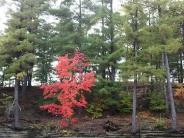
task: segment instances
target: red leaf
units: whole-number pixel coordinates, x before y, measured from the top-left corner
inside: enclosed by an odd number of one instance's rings
[[[76,123],[78,119],[74,118],[73,119],[74,113],[74,108],[77,107],[86,107],[87,103],[83,94],[85,92],[90,92],[90,91],[96,80],[95,75],[93,71],[85,72],[86,68],[89,67],[90,64],[84,54],[77,51],[74,56],[69,58],[69,56],[67,55],[58,57],[58,64],[56,67],[57,74],[60,79],[60,81],[52,84],[46,84],[40,87],[43,89],[43,95],[45,99],[50,98],[57,96],[58,101],[57,103],[47,104],[40,107],[42,110],[46,110],[51,113],[56,115],[60,115],[63,118],[60,123],[61,126],[64,127],[68,126],[68,122],[65,121],[70,119],[71,123]]]

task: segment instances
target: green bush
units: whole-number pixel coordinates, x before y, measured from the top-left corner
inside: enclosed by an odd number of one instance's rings
[[[121,97],[120,106],[119,110],[121,111],[119,112],[126,113],[130,113],[132,110],[132,95],[127,92],[122,92]]]
[[[165,105],[165,99],[163,93],[153,92],[151,92],[148,96],[148,97],[150,101],[149,105],[149,109],[152,111],[160,112],[165,110],[166,106]]]
[[[13,101],[13,97],[4,93],[3,92],[0,96],[0,115],[2,115],[7,112],[5,111],[7,110],[9,105],[12,105]]]
[[[7,105],[13,101],[13,97],[8,95],[4,93],[2,93],[0,97],[0,102],[2,106],[5,105]]]
[[[128,92],[122,91],[123,88],[121,83],[119,82],[114,82],[106,80],[100,79],[96,84],[96,85],[93,89],[92,93],[88,97],[88,101],[90,106],[88,107],[87,112],[94,112],[91,114],[96,114],[98,115],[96,116],[101,116],[101,113],[105,112],[104,111],[112,114],[117,113],[130,113],[132,109],[131,110],[132,102],[132,96]],[[93,109],[96,108],[98,109]],[[100,104],[100,108],[99,106]]]
[[[93,104],[89,104],[86,110],[92,117],[92,119],[102,117],[103,115],[103,107],[102,106],[98,104],[92,103]]]
[[[120,101],[121,99],[120,94],[122,87],[121,89],[121,84],[117,82],[115,82],[104,80],[98,80],[100,81],[96,83],[96,85],[93,90],[88,101],[89,101],[90,104],[94,104],[98,102],[102,107],[103,105],[103,108],[102,109],[106,111],[112,112],[115,113],[113,112],[118,112]]]

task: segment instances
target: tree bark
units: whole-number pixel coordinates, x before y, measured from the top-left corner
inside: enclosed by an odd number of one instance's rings
[[[162,54],[164,58],[165,69],[166,71],[167,87],[167,91],[169,100],[169,103],[171,111],[171,126],[173,131],[176,131],[176,126],[177,128],[176,123],[176,113],[174,100],[172,88],[172,85],[170,81],[170,75],[171,77],[170,73],[170,69],[169,65],[168,56],[166,52],[164,51]],[[160,5],[158,5],[158,10],[159,18],[163,17],[162,16],[162,10]]]
[[[81,42],[82,36],[82,0],[79,0],[79,31],[78,29],[79,33],[79,44],[78,45],[80,49],[82,46],[82,40]]]
[[[172,88],[172,86],[170,80],[170,68],[169,67],[168,56],[166,52],[164,53],[165,63],[166,75],[167,79],[168,91],[170,103],[171,113],[171,120],[172,130],[175,131],[176,131],[177,126],[176,125],[176,113],[174,99]]]
[[[169,89],[168,85],[169,87],[168,83],[168,81],[166,85],[164,82],[164,90],[165,88],[164,92],[165,98],[166,103],[165,101],[166,105],[166,114],[169,115],[170,113],[170,103],[169,92],[168,94],[169,90]]]
[[[137,110],[136,112],[137,104],[137,95],[136,97],[137,91],[137,77],[135,74],[134,78],[135,76],[134,81],[133,92],[133,96],[132,111],[132,133],[136,133],[137,129],[136,114]]]
[[[30,87],[32,86],[32,74],[33,70],[32,72],[33,68],[32,68],[28,71],[27,78],[27,86]]]
[[[169,102],[170,104],[169,99],[168,86],[168,81],[166,85],[165,80],[165,78],[163,84],[163,89],[165,98],[166,108],[166,114],[169,114],[170,110],[169,106],[170,108],[170,106]],[[163,52],[162,57],[162,64],[163,70],[165,68],[166,64],[165,56]]]
[[[21,128],[20,119],[20,113],[19,98],[18,85],[18,81],[19,80],[15,79],[14,94],[14,128],[16,129],[20,129]]]
[[[102,38],[103,42],[102,46],[101,50],[102,48],[102,57],[105,56],[105,51],[104,47],[105,37],[104,33],[105,27],[105,20],[103,16],[102,19]],[[104,79],[106,79],[106,68],[103,64],[101,67],[101,72],[103,80]],[[104,9],[104,0],[101,0],[102,8]],[[104,12],[106,11],[102,11]]]
[[[110,0],[110,37],[111,45],[110,43],[111,49],[111,54],[115,51],[114,46],[114,30],[113,15],[113,0]],[[115,81],[116,68],[115,67],[116,61],[114,58],[112,62],[114,64],[112,65],[111,66],[110,80]]]
[[[3,72],[2,76],[1,87],[4,87],[5,73],[3,69],[2,74]]]
[[[22,96],[24,96],[26,91],[27,85],[27,76],[24,76],[23,80],[22,91]]]
[[[133,97],[132,110],[132,133],[136,133],[137,129],[137,123],[136,119],[137,109],[137,95],[136,97],[137,93],[137,75],[134,71],[134,78],[133,91],[133,95],[132,99]],[[136,61],[136,59],[138,51],[138,42],[136,37],[133,44],[134,52],[134,61]],[[134,30],[135,33],[138,29],[138,19],[137,21],[138,13],[138,9],[136,8],[135,14],[135,18],[133,22],[135,23],[134,26],[133,30]]]
[[[179,54],[180,64],[180,82],[178,83],[183,83],[183,68],[182,57],[182,53],[184,52],[180,52]]]

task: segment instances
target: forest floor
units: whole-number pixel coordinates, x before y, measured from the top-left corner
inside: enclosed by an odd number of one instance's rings
[[[83,135],[87,134],[90,135],[101,136],[106,135],[109,131],[112,132],[119,133],[130,132],[131,124],[131,115],[126,114],[122,114],[110,115],[107,114],[102,117],[97,119],[93,119],[89,116],[85,114],[81,114],[83,115],[78,115],[78,123],[74,124],[68,129],[66,131],[62,131],[67,134],[65,135],[70,135],[71,133],[75,133]],[[42,94],[38,88],[31,88],[33,89],[28,89],[28,90],[24,97],[20,102],[22,110],[22,114],[21,119],[22,123],[25,127],[43,129],[43,128],[49,131],[54,125],[56,129],[57,127],[57,123],[59,120],[59,118],[51,116],[39,110],[39,107],[37,103],[37,99],[38,101],[42,95]],[[170,125],[170,119],[166,117],[165,117],[161,114],[154,114],[147,111],[140,111],[142,112],[138,112],[137,116],[138,124],[138,128],[140,128],[143,130],[150,130],[169,129]],[[178,128],[184,130],[184,113],[177,113],[177,120]],[[5,117],[1,115],[0,118],[1,126],[3,123],[6,124],[8,123]],[[13,89],[9,89],[3,91],[7,92],[11,94]],[[117,127],[116,131],[112,131],[114,127]],[[110,124],[110,129],[106,126]]]

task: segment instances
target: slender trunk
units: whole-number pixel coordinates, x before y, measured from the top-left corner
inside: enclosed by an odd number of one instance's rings
[[[14,94],[14,128],[16,129],[20,129],[21,128],[20,119],[20,113],[19,98],[18,85],[18,81],[19,80],[15,79]]]
[[[102,44],[103,42],[102,47],[102,57],[105,56],[105,51],[104,47],[105,37],[104,33],[105,27],[105,20],[103,16],[102,19],[102,42],[103,40]],[[102,75],[102,78],[105,79],[106,77],[106,72],[105,67],[103,64],[101,68],[103,69],[101,69],[102,73],[101,71]],[[104,9],[104,0],[101,0],[102,8]],[[104,12],[106,11],[102,11]]]
[[[179,63],[179,59],[177,60],[177,79],[178,79],[178,83],[181,83],[181,80],[180,80],[180,63]],[[178,57],[179,58],[179,57]]]
[[[170,71],[168,59],[167,53],[164,53],[165,63],[166,74],[168,87],[168,91],[170,103],[171,109],[171,118],[172,122],[171,120],[172,128],[172,130],[175,131],[177,126],[176,125],[176,113],[174,99],[172,88],[172,86],[170,85],[172,85],[170,81]]]
[[[78,43],[80,49],[82,46],[82,39],[81,41],[82,37],[82,2],[83,1],[79,0],[79,45]]]
[[[137,129],[136,114],[137,110],[136,112],[137,104],[137,95],[136,97],[137,91],[137,77],[138,76],[134,75],[135,78],[134,79],[133,93],[133,97],[132,112],[132,133],[136,133]]]
[[[11,81],[10,78],[8,82],[10,83],[8,83],[8,87],[11,87]]]
[[[79,0],[79,8],[78,6],[79,10],[79,27],[78,25],[79,29],[78,27],[79,34],[78,47],[81,48],[82,46],[82,0]],[[78,114],[81,115],[82,111],[82,110],[80,107],[78,110]]]
[[[137,95],[136,97],[137,93],[137,74],[134,74],[134,78],[133,89],[133,94],[132,101],[133,99],[132,106],[132,133],[136,133],[137,129],[137,123],[136,119],[137,109]],[[135,57],[134,58],[138,57],[137,56],[137,50],[138,44],[136,39],[134,42],[134,52],[135,56],[134,54]]]
[[[24,96],[26,91],[27,85],[27,76],[24,76],[23,80],[22,91],[22,96]]]
[[[45,76],[44,83],[48,83],[48,73],[46,71]]]
[[[32,72],[33,68],[32,68],[28,71],[27,78],[27,86],[30,87],[32,86],[32,74],[33,70]]]
[[[182,53],[181,51],[179,55],[180,63],[180,83],[183,83],[183,68],[182,57]]]
[[[154,90],[154,82],[152,74],[150,77],[151,81],[150,82],[150,91],[153,92]],[[152,54],[150,57],[151,61],[150,59],[151,66],[152,64]]]
[[[182,84],[183,82],[183,59],[184,51],[183,53],[184,45],[184,21],[183,21],[181,26],[182,32],[182,49],[180,53],[180,69],[181,73],[180,71],[181,79]]]
[[[114,30],[113,15],[113,0],[110,0],[110,37],[111,45],[110,43],[111,49],[111,54],[115,51],[114,46]],[[116,68],[115,67],[116,61],[114,58],[112,62],[113,62],[113,65],[111,65],[111,70],[110,79],[113,81],[115,81]]]
[[[134,82],[133,86],[134,84],[133,89],[133,98],[132,109],[133,107],[132,112],[132,133],[136,133],[137,129],[136,112],[137,114],[137,95],[136,97],[137,93],[137,75],[138,74],[134,73]],[[138,51],[138,42],[136,37],[133,44],[134,50],[134,61],[135,63],[136,59]],[[135,14],[134,24],[135,22],[134,27],[133,29],[135,33],[138,29],[138,23],[137,19],[138,15],[138,9],[136,9]]]
[[[3,70],[2,74],[3,72],[2,76],[1,87],[4,87],[4,84],[5,74]]]
[[[104,32],[105,24],[104,17],[102,17],[102,37],[103,41],[102,48],[102,56],[105,56],[105,52],[104,47],[105,37]],[[106,77],[106,73],[104,65],[102,68],[102,78],[105,79]],[[102,5],[103,10],[104,8],[104,0],[101,1]]]
[[[168,87],[168,82],[166,86],[165,82],[164,81],[164,94],[165,98],[166,110],[166,114],[169,115],[170,111],[170,104],[169,95],[168,90],[169,92]]]
[[[150,86],[150,91],[153,92],[154,91],[154,87],[153,76],[151,74],[150,79],[151,77]],[[149,8],[149,18],[148,22],[150,29],[151,27],[151,13]],[[150,58],[150,62],[152,66],[153,55],[151,53]],[[149,31],[151,34],[151,29]]]
[[[169,114],[169,107],[170,107],[169,103],[169,99],[168,86],[168,81],[166,85],[165,80],[165,78],[163,84],[163,89],[165,98],[166,110],[166,114]],[[166,55],[162,54],[162,66],[164,69],[166,65],[165,56]]]
[[[28,79],[28,87],[31,87],[32,85],[32,74],[29,74]]]
[[[167,83],[167,87],[168,91],[167,89],[169,100],[170,103],[169,103],[171,111],[171,123],[172,127],[171,125],[173,131],[177,130],[176,129],[176,113],[174,100],[172,88],[172,85],[170,81],[170,71],[168,57],[167,52],[166,54],[165,50],[163,54],[165,67],[166,73]],[[158,10],[159,18],[162,18],[162,12],[161,7],[162,6],[158,5]]]

